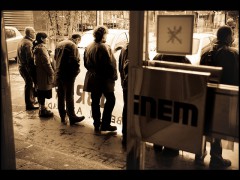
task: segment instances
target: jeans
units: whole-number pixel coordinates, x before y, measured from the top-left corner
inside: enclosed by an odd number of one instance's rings
[[[114,110],[115,102],[115,96],[114,92],[109,92],[93,91],[95,92],[91,92],[91,96],[92,102],[91,106],[92,110],[92,114],[94,122],[95,123],[93,123],[95,127],[99,127],[100,125],[101,114],[100,107],[100,100],[103,93],[106,99],[106,103],[105,101],[104,107],[102,119],[102,126],[105,127],[109,127],[111,123],[111,119],[113,108]]]
[[[58,96],[58,110],[61,118],[65,118],[66,114],[66,112],[69,117],[69,119],[76,117],[74,103],[74,88],[75,78],[71,79],[65,80],[59,80],[58,84],[58,88],[57,92]],[[65,107],[65,101],[66,103],[66,110]]]

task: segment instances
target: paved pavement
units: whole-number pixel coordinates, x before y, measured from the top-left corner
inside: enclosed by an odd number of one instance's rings
[[[121,129],[114,133],[110,132],[95,133],[92,125],[92,121],[86,120],[75,126],[65,125],[61,124],[58,112],[54,110],[54,117],[49,119],[39,118],[38,114],[38,110],[30,111],[25,111],[24,98],[24,82],[17,69],[17,65],[13,63],[9,64],[10,70],[13,121],[16,156],[16,169],[19,170],[126,170],[126,149],[123,148],[121,144]],[[180,156],[170,157],[165,157],[159,152],[155,152],[153,149],[152,144],[147,143],[146,147],[145,162],[145,169],[150,170],[209,170],[208,166],[210,159],[209,153],[208,153],[202,166],[194,164],[194,154],[183,151],[180,151]],[[234,150],[223,149],[223,157],[232,160],[232,166],[227,169],[230,170],[239,170],[239,144],[234,142]],[[207,143],[207,151],[209,152],[209,143]]]

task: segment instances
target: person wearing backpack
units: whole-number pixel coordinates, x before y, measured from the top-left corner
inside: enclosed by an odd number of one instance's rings
[[[127,142],[127,102],[128,84],[128,67],[129,63],[128,54],[128,42],[125,47],[122,48],[119,58],[119,64],[118,68],[120,75],[122,88],[123,90],[123,103],[122,120],[122,145],[126,146]]]
[[[239,84],[239,52],[234,48],[230,46],[232,46],[233,38],[233,32],[230,26],[224,25],[219,28],[217,32],[217,40],[213,47],[206,50],[206,53],[210,51],[211,50],[212,57],[210,63],[203,58],[203,57],[205,53],[204,52],[201,58],[200,65],[218,66],[223,68],[222,75],[220,80],[220,84],[224,84],[238,86]],[[209,166],[211,167],[209,168],[225,168],[231,166],[231,161],[222,157],[222,150],[221,139],[215,138],[213,138],[210,143],[211,143],[210,155],[211,157]]]

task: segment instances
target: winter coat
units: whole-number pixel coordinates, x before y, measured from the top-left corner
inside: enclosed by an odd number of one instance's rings
[[[87,70],[88,70],[85,77],[84,85],[83,90],[89,92],[95,91],[108,92],[112,92],[114,91],[115,83],[118,77],[117,75],[116,60],[114,56],[110,47],[104,43],[98,43],[94,42],[92,43],[86,47],[84,54],[84,65]]]
[[[20,69],[25,69],[29,74],[32,78],[35,83],[36,81],[36,68],[34,64],[34,60],[32,51],[33,43],[33,39],[30,38],[26,36],[19,42],[17,50],[17,60]]]
[[[33,40],[26,36],[20,41],[19,45],[18,43],[17,55],[17,59],[19,66],[24,66],[28,68],[29,68],[34,65],[34,62],[32,50],[33,44]]]
[[[223,68],[220,83],[222,84],[235,85],[239,85],[239,55],[238,51],[234,48],[227,45],[225,43],[217,42],[214,46],[207,49],[206,50],[203,54],[211,50],[212,47],[213,53],[212,66],[224,67]],[[201,65],[206,65],[201,62],[200,60],[200,62]]]
[[[50,57],[47,49],[45,45],[41,43],[35,47],[33,51],[34,55],[34,62],[36,66],[37,78],[37,86],[38,90],[49,90],[53,88],[54,84],[54,71],[51,64],[50,59]]]
[[[56,66],[55,77],[58,84],[58,80],[64,80],[75,79],[76,77],[80,72],[80,56],[77,45],[70,39],[66,40],[65,40],[59,43],[58,44],[55,50],[54,58],[56,62]]]

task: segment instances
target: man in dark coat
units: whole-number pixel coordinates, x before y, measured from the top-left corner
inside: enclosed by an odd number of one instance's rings
[[[115,104],[115,96],[114,92],[115,82],[117,78],[116,59],[115,59],[111,49],[107,44],[105,44],[108,31],[107,27],[103,26],[99,26],[94,29],[93,35],[94,37],[94,42],[87,46],[84,53],[84,67],[88,70],[86,74],[83,91],[91,92],[92,105],[91,103],[92,113],[94,123],[93,123],[96,132],[100,131],[113,131],[117,130],[117,126],[111,126],[112,111],[113,111]],[[101,121],[100,101],[102,94],[105,96],[106,100],[103,111],[102,122]],[[99,128],[101,124],[101,129]]]
[[[54,58],[56,61],[56,66],[55,77],[57,89],[58,99],[58,108],[61,119],[61,122],[65,124],[66,122],[66,114],[68,115],[70,123],[70,125],[74,125],[76,123],[80,122],[86,118],[83,116],[78,117],[75,113],[74,100],[74,86],[75,80],[80,71],[80,56],[77,45],[81,40],[81,36],[78,34],[73,34],[71,38],[63,41],[57,44],[57,46],[55,50]],[[66,110],[65,107],[65,101],[66,103]]]
[[[225,25],[220,27],[217,32],[217,41],[214,45],[212,49],[213,50],[212,54],[213,56],[211,64],[206,64],[209,65],[214,66],[218,66],[223,68],[220,84],[224,84],[238,86],[239,84],[239,54],[237,50],[235,48],[231,47],[233,40],[233,32],[231,28],[231,27]],[[221,139],[215,138],[216,139],[212,139],[210,152],[211,158],[210,163],[210,167],[217,168],[223,168],[231,166],[231,161],[227,159],[223,159],[222,154],[222,150]],[[203,60],[202,58],[199,65],[206,65]],[[206,51],[202,56],[209,51],[210,51],[210,48],[206,50]]]
[[[33,45],[33,41],[35,38],[35,31],[33,27],[26,27],[25,30],[25,36],[20,42],[18,45],[17,52],[17,59],[19,66],[19,71],[25,82],[25,100],[26,110],[34,110],[39,108],[35,106],[35,101],[34,94],[35,90],[34,86],[36,86],[36,68],[34,64],[34,60],[32,50]]]

